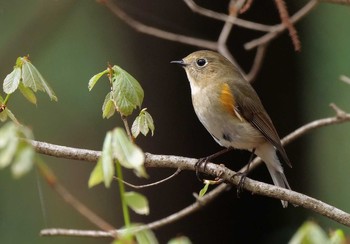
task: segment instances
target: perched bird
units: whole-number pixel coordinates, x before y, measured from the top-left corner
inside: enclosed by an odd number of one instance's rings
[[[284,174],[283,169],[276,153],[276,149],[283,161],[291,167],[291,164],[283,147],[277,132],[269,116],[265,110],[257,94],[251,85],[243,76],[237,67],[222,55],[212,51],[202,50],[191,53],[186,57],[179,61],[172,61],[171,63],[178,64],[184,68],[191,87],[192,101],[195,112],[201,122],[218,144],[227,148],[244,149],[249,151],[260,157],[265,163],[275,185],[281,187],[291,189]],[[282,201],[283,207],[287,207],[288,201]]]

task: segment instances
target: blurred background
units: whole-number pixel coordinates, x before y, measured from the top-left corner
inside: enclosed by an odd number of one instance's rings
[[[29,54],[32,61],[53,88],[59,99],[58,103],[50,102],[46,94],[40,94],[37,107],[29,104],[19,93],[10,98],[9,107],[21,122],[32,129],[37,140],[74,147],[100,150],[106,132],[121,124],[117,115],[108,120],[102,119],[101,107],[109,88],[107,80],[98,83],[91,93],[87,88],[88,81],[95,74],[105,69],[108,63],[119,65],[138,79],[145,91],[144,107],[152,114],[156,128],[154,136],[141,137],[137,142],[145,152],[186,156],[199,158],[212,154],[220,149],[195,116],[191,102],[189,85],[182,69],[168,63],[182,58],[198,48],[176,43],[137,33],[111,13],[107,8],[93,0],[0,0],[0,74],[2,80],[11,72],[17,57]],[[350,20],[350,7],[323,3],[296,25],[302,44],[302,52],[295,53],[287,32],[270,44],[261,71],[253,85],[259,94],[281,137],[286,135],[307,122],[335,114],[328,106],[332,101],[345,111],[350,111],[349,98],[350,86],[338,80],[341,74],[350,76],[350,29],[347,24]],[[326,230],[341,228],[349,235],[349,229],[310,211],[295,207],[283,209],[279,201],[245,192],[237,199],[236,190],[231,189],[202,210],[175,223],[154,231],[161,244],[176,236],[185,234],[195,243],[286,243],[299,226],[306,220],[317,220]],[[111,239],[78,238],[68,237],[38,237],[41,229],[54,227],[78,229],[97,229],[77,213],[50,189],[35,170],[19,180],[13,180],[9,169],[0,171],[0,243],[110,243]],[[342,124],[315,130],[287,146],[286,150],[293,164],[293,169],[285,167],[286,175],[293,189],[311,196],[350,212],[350,197],[348,189],[350,166],[350,124]],[[116,1],[121,8],[141,22],[174,32],[206,39],[216,40],[224,23],[199,16],[187,8],[183,1],[121,1]],[[103,218],[117,227],[122,227],[122,216],[116,183],[109,189],[99,186],[88,190],[87,182],[94,164],[41,156],[54,171],[61,182],[74,195]],[[193,172],[182,172],[179,176],[165,183],[141,191],[149,198],[151,213],[147,217],[132,215],[133,222],[147,223],[167,216],[187,206],[195,201],[192,193],[200,190],[202,186]],[[229,39],[229,48],[244,70],[249,71],[255,51],[245,51],[241,45],[262,34],[235,27]],[[250,10],[242,18],[267,24],[281,22],[273,1],[255,1]],[[236,171],[248,161],[249,153],[242,151],[235,151],[217,159]],[[219,1],[200,0],[198,4],[216,11],[227,12],[228,1]],[[164,169],[148,169],[150,183],[171,174],[174,170]],[[250,174],[253,179],[271,183],[270,177],[264,165]],[[304,5],[305,1],[287,1],[290,14]],[[144,183],[130,172],[125,171],[128,181],[137,184]]]

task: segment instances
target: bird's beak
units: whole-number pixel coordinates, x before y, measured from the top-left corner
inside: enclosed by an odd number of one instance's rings
[[[172,61],[169,63],[176,64],[177,64],[181,66],[182,67],[186,67],[187,65],[183,60],[180,60],[176,61]]]

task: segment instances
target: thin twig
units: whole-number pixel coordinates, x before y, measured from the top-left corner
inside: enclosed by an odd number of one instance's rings
[[[99,1],[102,3],[114,14],[124,22],[131,27],[137,31],[143,33],[163,39],[174,41],[202,48],[205,48],[215,50],[218,48],[216,42],[201,39],[187,36],[162,30],[154,27],[149,26],[137,21],[128,15],[116,5],[113,1],[109,0]]]
[[[55,192],[59,194],[64,201],[71,206],[78,212],[92,223],[102,230],[107,231],[107,232],[116,229],[112,225],[108,223],[92,211],[81,202],[77,199],[59,182],[53,173],[48,167],[47,165],[39,161],[37,164],[40,174],[44,177],[45,181]]]
[[[249,72],[246,76],[247,81],[248,81],[251,83],[255,80],[262,66],[263,61],[264,59],[267,47],[267,45],[259,45],[257,49],[253,64]]]
[[[121,115],[121,118],[123,122],[126,132],[131,142],[132,141],[133,143],[134,139],[130,130],[130,128],[128,124],[127,117],[123,115]]]
[[[115,234],[113,233],[116,231],[111,232],[92,230],[83,230],[69,229],[55,228],[51,228],[49,229],[44,229],[40,231],[40,235],[43,236],[67,236],[86,237],[99,237],[97,238],[104,237],[114,237]]]
[[[149,184],[139,185],[135,185],[120,179],[118,177],[114,177],[114,179],[115,179],[122,182],[126,185],[133,188],[138,189],[146,188],[149,187],[153,186],[158,185],[171,179],[178,175],[181,171],[181,169],[177,169],[173,174],[163,179]]]
[[[282,22],[288,30],[289,32],[289,34],[293,43],[295,51],[301,51],[301,45],[296,29],[290,19],[286,4],[284,0],[275,0],[275,3],[279,12],[280,16]]]
[[[244,71],[239,65],[230,52],[227,47],[227,41],[233,27],[234,20],[235,20],[240,9],[244,4],[245,0],[234,1],[232,0],[230,1],[229,12],[229,21],[226,21],[220,33],[217,43],[217,49],[221,54],[227,58],[240,70],[244,77],[247,75]]]
[[[221,13],[216,12],[209,9],[204,8],[198,5],[192,0],[184,0],[184,1],[189,8],[194,12],[198,13],[204,16],[214,19],[220,20],[226,22],[231,22],[231,23],[244,28],[259,31],[267,32],[271,31],[272,26],[262,24],[249,21],[237,18],[233,19],[229,15]]]
[[[250,50],[260,45],[266,44],[281,34],[286,28],[284,24],[277,24],[279,25],[275,25],[273,29],[268,33],[258,38],[248,42],[245,45],[244,43],[244,47],[246,50]],[[318,0],[311,0],[300,9],[290,18],[290,22],[294,24],[298,22],[300,20],[312,10],[318,4]]]

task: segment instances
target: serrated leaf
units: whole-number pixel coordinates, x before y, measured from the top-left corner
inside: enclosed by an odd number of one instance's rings
[[[142,109],[140,113],[136,118],[133,123],[131,128],[132,134],[135,138],[141,133],[142,133],[145,137],[148,133],[150,129],[153,137],[154,129],[154,125],[153,120],[151,116],[146,110],[146,108],[144,109]]]
[[[113,90],[113,97],[115,100],[118,111],[123,115],[126,116],[130,115],[136,107],[141,107],[143,100],[144,96],[144,92],[138,81],[132,76],[127,72],[118,66],[113,66],[112,68],[114,72],[112,76]]]
[[[125,132],[122,128],[117,128],[113,130],[113,151],[120,164],[124,167],[134,169],[141,176],[146,177],[145,171],[143,166],[145,157],[144,154],[140,148],[132,142],[130,141]]]
[[[51,100],[57,101],[57,98],[54,92],[34,65],[29,61],[27,57],[23,57],[22,60],[23,64],[22,65],[22,75],[23,83],[25,87],[29,87],[35,92],[38,90],[46,92],[49,96]]]
[[[206,193],[210,184],[210,181],[206,181],[203,188],[201,189],[199,193],[199,197],[203,197]]]
[[[29,88],[24,86],[23,83],[20,83],[19,85],[19,89],[23,96],[30,102],[34,104],[37,104],[37,100],[35,95],[33,91]]]
[[[148,215],[149,213],[149,206],[147,198],[141,194],[133,191],[129,191],[131,192],[127,192],[124,194],[124,198],[128,206],[134,211],[139,214],[144,215]]]
[[[154,135],[155,125],[154,127],[154,122],[152,117],[146,110],[145,108],[143,111],[148,128],[151,130],[152,137]]]
[[[137,138],[141,131],[142,130],[141,127],[145,125],[144,120],[145,119],[140,115],[136,117],[132,125],[131,130],[132,134],[134,138]]]
[[[115,111],[115,104],[113,99],[112,98],[111,92],[110,92],[106,95],[102,108],[103,114],[103,118],[107,118],[108,119],[112,116],[114,115]]]
[[[181,236],[174,238],[169,241],[168,244],[191,244],[191,242],[189,238],[185,236]]]
[[[18,67],[14,67],[14,70],[9,74],[6,77],[3,84],[3,90],[6,94],[10,94],[14,92],[18,87],[21,79],[21,69]]]
[[[30,171],[33,165],[34,158],[35,152],[32,146],[27,144],[28,143],[23,143],[23,148],[18,151],[17,152],[14,160],[11,167],[12,173],[15,178],[19,178],[24,175]]]
[[[103,172],[102,167],[102,161],[100,157],[96,164],[93,170],[90,175],[88,183],[89,188],[93,188],[92,187],[101,183],[104,182]]]
[[[93,87],[94,87],[97,82],[103,75],[108,74],[108,70],[107,69],[95,75],[89,80],[88,87],[89,91],[91,91]]]
[[[101,156],[102,168],[104,183],[106,187],[109,187],[113,179],[114,174],[115,170],[114,170],[112,142],[112,134],[111,132],[107,132],[104,142]]]

